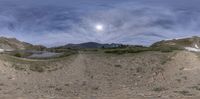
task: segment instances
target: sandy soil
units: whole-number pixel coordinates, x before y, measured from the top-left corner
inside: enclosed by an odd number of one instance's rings
[[[0,58],[0,99],[200,99],[200,59],[195,53],[184,51],[169,53],[153,52],[147,52],[136,54],[116,55],[93,53],[82,53],[76,56],[70,58],[66,58],[61,61],[50,64],[49,65],[54,67],[58,66],[60,68],[53,71],[36,72],[29,70],[17,70],[12,67],[12,62],[4,59]],[[26,65],[25,63],[19,65]]]

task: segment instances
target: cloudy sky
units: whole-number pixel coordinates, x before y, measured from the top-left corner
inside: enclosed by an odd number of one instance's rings
[[[200,0],[0,0],[0,36],[14,37],[20,40],[35,44],[42,44],[48,46],[56,46],[65,44],[70,43],[95,42],[104,43],[113,43],[136,44],[141,44],[148,45],[160,40],[167,39],[188,37],[191,36],[200,36]]]

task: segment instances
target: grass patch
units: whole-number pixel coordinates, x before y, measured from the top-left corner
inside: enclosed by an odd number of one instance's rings
[[[23,56],[19,53],[14,54],[15,57],[21,57]]]
[[[29,56],[33,54],[28,52],[22,51],[13,51],[11,52],[6,52],[6,54],[16,57],[24,58]]]
[[[149,51],[159,51],[165,53],[173,52],[173,51],[177,50],[181,50],[181,49],[175,46],[157,46],[153,47],[155,46],[148,47],[144,47],[140,46],[141,47],[136,47],[122,48],[108,49],[104,51],[106,53],[119,54],[134,53],[139,53]]]
[[[172,60],[171,57],[165,57],[165,58],[161,60],[161,65],[164,65],[168,62]]]
[[[165,91],[169,89],[162,87],[156,87],[152,89],[154,90],[152,91],[158,92]]]
[[[30,66],[30,70],[38,72],[44,72],[45,71],[43,66],[35,65],[34,66]]]
[[[192,94],[188,91],[182,90],[184,91],[173,91],[176,93],[181,94],[185,96],[193,96],[193,94]]]
[[[143,68],[141,67],[137,67],[136,69],[136,73],[144,73],[145,72]]]
[[[26,68],[19,64],[14,64],[16,63],[12,64],[12,68],[13,66],[16,70],[20,70],[25,71],[26,69]]]
[[[122,68],[122,65],[115,65],[116,68]]]
[[[200,87],[198,86],[194,86],[189,88],[194,89],[196,89],[194,90],[200,91]]]
[[[107,53],[121,54],[132,53],[138,53],[146,51],[148,51],[148,49],[146,48],[128,48],[122,49],[118,48],[120,49],[108,49],[104,52]]]

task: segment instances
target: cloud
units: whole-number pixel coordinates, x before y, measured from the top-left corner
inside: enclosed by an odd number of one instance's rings
[[[141,44],[148,45],[160,40],[174,38],[190,36],[196,35],[200,35],[199,31],[200,21],[199,17],[200,13],[198,10],[192,10],[190,6],[185,7],[184,5],[174,6],[172,1],[168,1],[167,4],[162,3],[163,6],[157,6],[161,4],[161,2],[157,0],[151,0],[155,3],[146,2],[145,0],[137,1],[127,0],[127,2],[123,2],[122,0],[116,1],[111,0],[110,2],[104,0],[100,1],[96,0],[95,1],[87,0],[83,2],[76,3],[70,0],[64,1],[65,0],[60,0],[60,2],[67,2],[70,4],[62,5],[65,3],[59,3],[55,4],[55,1],[51,0],[49,4],[43,5],[46,3],[39,4],[35,1],[34,3],[28,2],[15,3],[14,6],[8,1],[6,3],[7,5],[2,5],[0,8],[0,35],[6,36],[15,37],[21,40],[36,44],[44,44],[50,46],[60,45],[68,43],[76,43],[87,42],[91,41],[105,43],[114,43],[137,44]],[[94,30],[95,24],[103,24],[105,28],[104,32],[99,32]],[[190,3],[191,7],[196,4]],[[24,0],[17,0],[22,1]]]
[[[80,23],[75,23],[72,28],[71,27],[70,33],[79,33],[84,37],[88,37],[89,42],[90,41],[95,41],[105,43],[109,42],[110,43],[114,42],[118,43],[135,44],[135,43],[148,45],[154,43],[152,42],[158,41],[163,39],[167,39],[187,36],[191,35],[198,35],[198,30],[199,32],[198,26],[200,21],[198,17],[200,13],[196,12],[192,12],[172,9],[159,7],[147,6],[132,4],[128,6],[125,4],[123,5],[116,5],[116,7],[108,9],[109,10],[98,11],[90,13],[86,16],[83,16]],[[100,23],[105,25],[106,28],[104,32],[100,34],[95,32],[92,27],[97,23]],[[140,39],[140,42],[138,42],[138,39]]]

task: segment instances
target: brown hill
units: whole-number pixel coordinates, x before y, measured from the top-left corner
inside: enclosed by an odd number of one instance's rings
[[[177,39],[169,40],[165,40],[158,42],[155,43],[151,46],[155,46],[153,47],[158,46],[175,46],[183,48],[184,47],[196,47],[196,46],[200,47],[200,37],[195,36],[190,38]]]
[[[24,42],[20,41],[15,38],[12,38],[0,37],[0,49],[6,50],[6,51],[21,50],[41,50],[45,49],[45,47],[40,45],[34,45]]]

